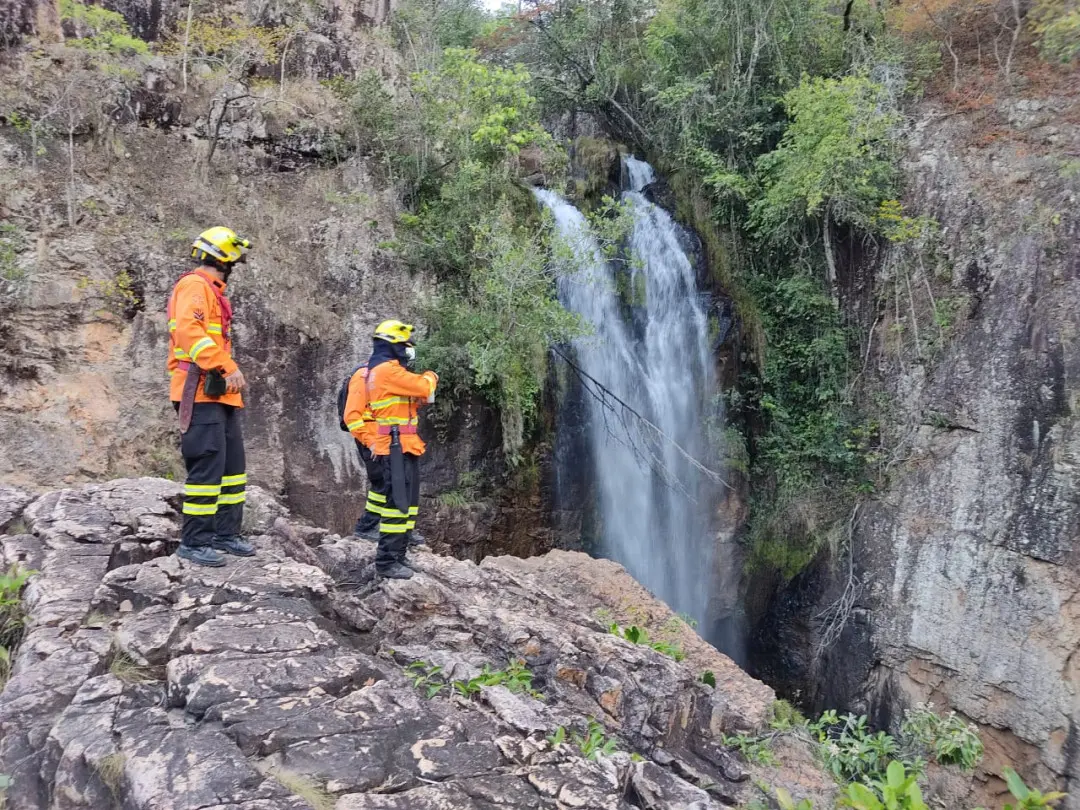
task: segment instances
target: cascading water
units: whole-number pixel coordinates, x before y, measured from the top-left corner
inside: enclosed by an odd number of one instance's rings
[[[642,190],[654,179],[650,165],[627,157],[624,166],[629,188],[622,195],[633,210],[633,227],[629,238],[630,270],[618,269],[606,262],[580,211],[551,191],[537,190],[538,199],[552,211],[558,234],[571,245],[576,259],[575,271],[560,278],[559,298],[568,309],[581,315],[592,327],[592,334],[574,342],[576,361],[582,371],[655,425],[664,437],[621,409],[588,393],[582,396],[584,443],[590,455],[589,468],[598,503],[601,553],[620,562],[640,581],[675,609],[705,622],[714,574],[715,539],[710,529],[710,508],[716,501],[717,483],[685,457],[679,448],[698,460],[706,459],[706,425],[715,415],[716,385],[705,304],[696,287],[694,266],[683,247],[684,233],[663,209],[647,200]],[[581,465],[582,459],[569,457],[565,443],[556,452],[560,473]]]

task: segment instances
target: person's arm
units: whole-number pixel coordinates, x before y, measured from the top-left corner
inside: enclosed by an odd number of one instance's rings
[[[365,422],[364,414],[368,407],[367,390],[365,370],[361,369],[355,373],[350,380],[345,409],[344,420],[349,431],[356,439],[364,443],[363,429]]]
[[[434,371],[426,371],[421,374],[412,373],[399,365],[390,365],[386,372],[387,376],[385,382],[388,391],[394,395],[426,400],[434,393],[437,385],[438,378]]]
[[[182,285],[178,292],[175,311],[176,329],[174,337],[177,346],[186,352],[189,359],[205,371],[220,369],[225,376],[234,375],[238,370],[238,366],[225,350],[218,346],[207,330],[210,308],[206,286],[203,282],[190,282]]]

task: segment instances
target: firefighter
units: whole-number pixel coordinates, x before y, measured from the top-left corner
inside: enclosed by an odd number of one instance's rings
[[[360,539],[377,541],[382,514],[387,502],[385,496],[379,493],[383,483],[382,465],[373,453],[377,432],[377,426],[367,400],[367,386],[368,366],[365,364],[357,367],[345,381],[339,395],[339,410],[342,429],[352,433],[358,453],[365,470],[369,484],[364,513],[357,521],[354,530],[354,536]],[[419,546],[426,544],[426,538],[413,527],[406,532],[407,546]]]
[[[215,227],[203,232],[193,243],[191,255],[199,264],[179,279],[169,299],[168,310],[170,340],[168,368],[171,379],[170,396],[179,416],[182,453],[187,471],[184,493],[182,537],[177,556],[199,565],[217,567],[226,564],[221,552],[243,557],[255,555],[255,548],[240,535],[246,487],[245,456],[241,424],[242,393],[248,385],[232,355],[231,331],[232,307],[225,294],[226,284],[234,266],[245,261],[251,243],[226,227]]]
[[[377,493],[385,499],[380,521],[376,569],[384,578],[409,579],[414,573],[406,564],[405,553],[409,543],[409,533],[414,532],[419,502],[419,458],[425,451],[425,445],[418,433],[418,410],[424,404],[433,402],[438,379],[435,372],[412,373],[407,367],[415,356],[412,326],[396,320],[388,320],[379,325],[374,333],[373,353],[369,361],[366,381],[368,404],[376,425],[375,441],[371,449],[382,469],[382,478]]]

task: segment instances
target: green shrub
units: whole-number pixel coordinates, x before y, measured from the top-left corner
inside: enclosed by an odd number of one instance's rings
[[[874,216],[883,200],[895,196],[897,173],[892,132],[900,120],[884,87],[862,76],[846,76],[840,79],[804,76],[797,87],[785,94],[783,101],[791,120],[778,147],[757,160],[757,168],[765,193],[751,205],[751,223],[762,237],[771,240],[800,232],[804,218],[826,216],[871,230]]]
[[[73,45],[93,51],[103,52],[116,55],[145,55],[150,52],[147,43],[133,36],[123,16],[117,13],[96,5],[87,5],[77,0],[60,0],[59,7],[62,21],[73,23],[76,29],[81,35],[77,38],[69,41]]]
[[[1032,4],[1027,16],[1028,23],[1035,35],[1041,53],[1047,59],[1064,63],[1070,62],[1080,55],[1080,4],[1075,0],[1035,0]]]
[[[941,716],[932,711],[932,705],[920,706],[905,712],[905,717],[900,730],[901,736],[907,744],[918,746],[920,754],[932,756],[938,762],[945,765],[956,765],[967,771],[972,771],[982,759],[983,745],[974,726],[963,722],[954,712]]]

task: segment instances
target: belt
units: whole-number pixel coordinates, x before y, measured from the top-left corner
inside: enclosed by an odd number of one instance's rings
[[[378,428],[378,435],[391,435],[392,429],[397,428],[400,435],[414,435],[418,433],[418,427],[415,425],[380,425]]]

